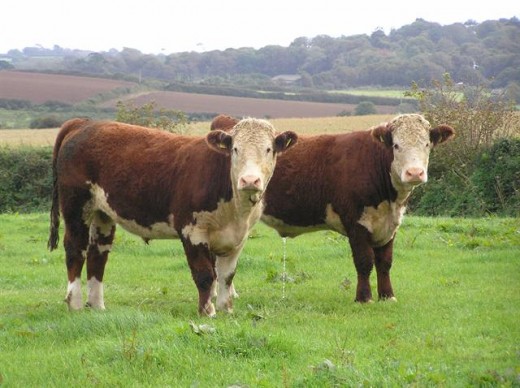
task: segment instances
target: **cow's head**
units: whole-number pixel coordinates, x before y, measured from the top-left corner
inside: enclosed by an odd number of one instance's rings
[[[230,131],[213,130],[206,136],[209,146],[216,150],[231,155],[231,170],[230,175],[234,189],[247,195],[252,202],[257,202],[260,198],[274,172],[277,154],[283,152],[296,143],[297,139],[296,133],[289,131],[276,135],[274,127],[267,121],[258,119],[247,118],[239,121]]]
[[[422,116],[418,114],[406,114],[404,115],[399,115],[389,122],[381,125],[372,129],[372,136],[379,141],[385,146],[393,149],[393,160],[391,166],[391,177],[393,185],[397,187],[399,186],[412,187],[427,181],[428,173],[429,154],[432,148],[438,144],[442,143],[454,136],[454,129],[447,125],[440,125],[436,128],[432,128],[429,122]]]

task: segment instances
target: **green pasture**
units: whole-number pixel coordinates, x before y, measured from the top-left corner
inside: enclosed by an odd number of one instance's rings
[[[329,232],[319,232],[287,240],[285,265],[288,279],[282,282],[284,265],[282,239],[264,225],[256,225],[239,262],[235,283],[239,295],[232,315],[221,313],[214,320],[197,316],[197,294],[179,241],[152,241],[149,245],[119,229],[105,275],[105,311],[68,312],[63,300],[67,288],[63,248],[50,253],[46,250],[48,214],[28,214],[0,214],[0,385],[4,387],[62,387],[67,386],[142,387],[329,387],[372,386],[376,387],[425,386],[461,387],[472,386],[519,386],[520,379],[520,220],[509,218],[461,219],[406,217],[398,234],[394,252],[393,283],[398,302],[377,302],[365,305],[354,303],[356,275],[345,238]]]
[[[330,93],[344,94],[348,94],[358,96],[378,97],[393,98],[403,99],[406,98],[404,94],[407,90],[392,89],[376,88],[378,89],[352,89],[338,90],[330,91]]]

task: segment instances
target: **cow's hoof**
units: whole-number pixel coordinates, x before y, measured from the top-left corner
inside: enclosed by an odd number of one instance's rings
[[[355,302],[362,304],[371,304],[375,302],[371,299],[366,299],[368,300],[355,300]]]
[[[64,301],[67,305],[69,311],[77,311],[82,309],[83,308],[83,304],[81,300],[81,297],[77,298],[73,298],[71,293],[69,293],[65,299],[64,300]]]
[[[393,302],[393,303],[397,302],[397,298],[394,296],[390,297],[384,297],[380,298],[381,301],[388,302]]]
[[[216,311],[214,306],[212,302],[208,302],[204,307],[199,309],[199,313],[201,316],[205,316],[210,317],[212,318],[216,316]]]

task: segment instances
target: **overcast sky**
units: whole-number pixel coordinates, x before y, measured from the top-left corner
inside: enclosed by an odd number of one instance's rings
[[[2,5],[0,15],[0,53],[5,53],[9,50],[40,45],[48,49],[58,45],[64,48],[104,51],[126,47],[137,49],[144,53],[167,54],[174,52],[221,50],[228,48],[252,47],[256,49],[269,45],[287,46],[296,38],[304,36],[310,38],[324,34],[332,37],[349,36],[357,34],[370,34],[380,27],[387,33],[420,18],[443,25],[472,20],[479,22],[503,18],[520,17],[520,7],[516,1],[508,0],[480,1],[470,0],[436,0],[432,1],[402,0],[308,0],[304,1],[258,0],[151,0],[144,1],[96,0],[81,1],[71,0],[15,0]]]

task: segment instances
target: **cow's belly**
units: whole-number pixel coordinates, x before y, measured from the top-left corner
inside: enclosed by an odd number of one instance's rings
[[[365,207],[361,217],[358,223],[364,226],[371,234],[372,244],[377,247],[382,246],[389,242],[394,236],[401,223],[406,209],[405,206],[393,202],[385,201],[380,203],[377,208],[373,207]]]
[[[284,220],[271,215],[263,214],[261,219],[265,224],[273,228],[283,237],[295,237],[302,234],[323,230],[333,230],[342,234],[347,235],[339,215],[333,209],[331,204],[327,204],[323,218],[324,222],[307,225],[293,225],[284,221]]]
[[[90,190],[92,197],[91,201],[87,202],[83,211],[83,216],[87,224],[89,224],[90,219],[96,211],[100,211],[104,213],[114,222],[129,232],[145,239],[164,239],[179,238],[174,226],[174,218],[173,214],[165,215],[167,221],[154,223],[146,226],[140,224],[135,220],[121,217],[108,203],[106,194],[102,188],[93,183]]]

